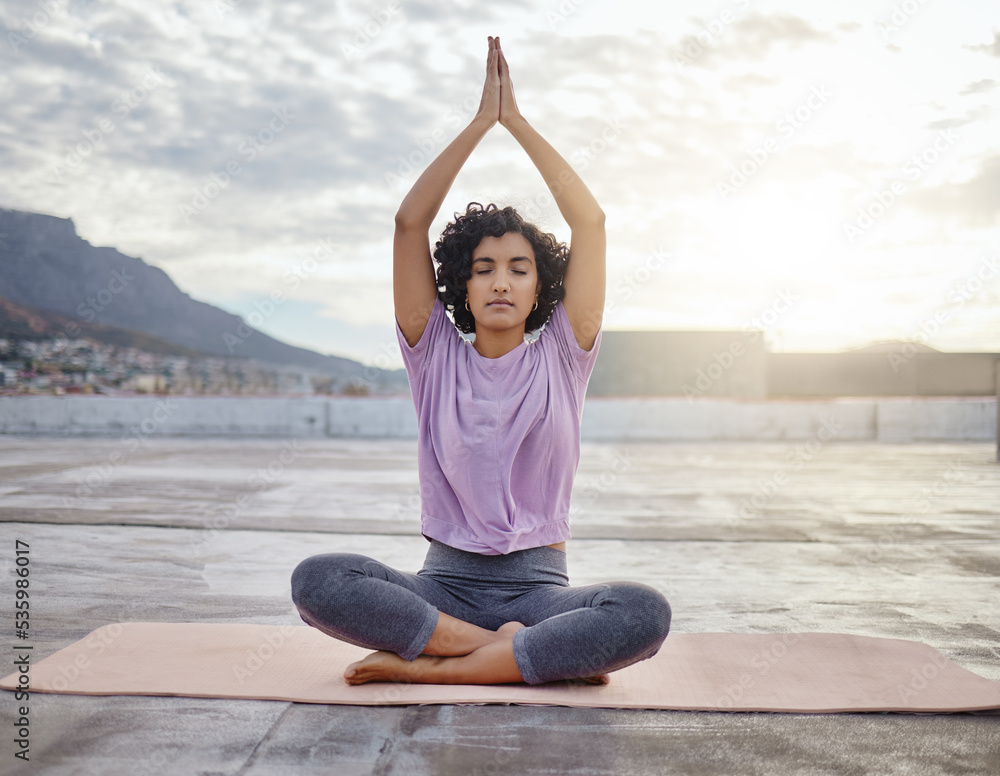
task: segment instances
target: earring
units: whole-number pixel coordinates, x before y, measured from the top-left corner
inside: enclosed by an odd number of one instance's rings
[[[465,308],[466,310],[471,312],[468,301],[468,299],[465,303]]]
[[[538,308],[538,302],[536,299],[536,301],[533,308],[532,307],[532,311],[536,311]]]

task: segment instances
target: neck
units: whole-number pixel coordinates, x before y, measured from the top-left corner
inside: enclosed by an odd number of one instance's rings
[[[478,327],[473,345],[479,354],[487,358],[494,359],[507,354],[524,342],[524,331],[515,329],[499,331]]]

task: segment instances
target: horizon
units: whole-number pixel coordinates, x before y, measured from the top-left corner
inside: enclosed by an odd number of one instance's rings
[[[758,320],[752,320],[751,323],[760,323],[759,327],[735,329],[725,328],[676,328],[672,329],[662,328],[617,328],[603,327],[603,331],[622,333],[714,333],[722,332],[733,333],[749,333],[758,332],[764,335],[764,352],[778,354],[830,354],[853,353],[865,350],[881,353],[893,352],[889,350],[873,350],[877,348],[887,348],[891,346],[914,347],[916,352],[952,353],[956,354],[967,353],[1000,353],[998,350],[942,350],[913,339],[903,340],[899,339],[877,340],[840,350],[787,350],[775,349],[767,337],[769,319],[764,317]],[[39,213],[13,210],[0,207],[0,211],[25,213],[32,215],[47,217],[70,222],[75,232],[76,226],[73,217],[64,217],[46,213]],[[43,310],[0,297],[0,301],[4,301],[31,310],[36,310],[56,316],[60,314]],[[935,324],[932,319],[924,331],[924,340],[928,339],[940,324]],[[117,246],[109,245],[94,245],[77,233],[77,237],[97,249],[110,248],[118,251]],[[384,367],[377,367],[398,370],[403,369],[401,362],[398,366]],[[128,256],[128,258],[136,259],[153,267],[141,257]],[[342,354],[336,352],[324,354],[334,356],[349,358]],[[221,356],[214,356],[210,354],[203,354],[203,358],[225,358]],[[474,339],[474,333],[461,335],[467,338]],[[383,351],[379,359],[384,360],[387,354]],[[210,303],[202,299],[196,299],[192,296],[195,301]],[[248,358],[248,360],[256,360],[249,357],[241,357],[233,356],[233,358]],[[71,340],[75,338],[66,333],[67,338]],[[121,328],[116,325],[111,328]],[[4,235],[0,235],[1,242]],[[181,292],[186,293],[178,286]],[[309,348],[308,346],[296,346]]]

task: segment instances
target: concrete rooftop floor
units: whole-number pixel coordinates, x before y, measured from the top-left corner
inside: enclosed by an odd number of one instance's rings
[[[663,591],[674,609],[674,631],[792,632],[832,631],[924,641],[981,676],[1000,682],[1000,470],[993,444],[717,443],[585,444],[575,493],[574,536],[568,547],[572,585],[617,578],[641,580]],[[130,621],[301,623],[289,598],[289,574],[299,560],[318,551],[360,551],[407,570],[418,570],[427,544],[420,535],[414,441],[149,439],[134,449],[118,439],[0,437],[0,577],[12,584],[14,538],[31,543],[32,639],[37,661],[107,623]],[[424,774],[991,774],[1000,773],[1000,715],[801,715],[649,711],[513,706],[428,706],[358,707],[183,698],[31,695],[31,766],[13,761],[13,695],[1,693],[0,773],[125,775]]]

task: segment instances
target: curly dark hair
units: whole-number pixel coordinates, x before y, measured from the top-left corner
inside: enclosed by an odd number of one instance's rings
[[[501,209],[492,203],[484,207],[479,202],[472,202],[467,206],[465,214],[455,213],[455,220],[446,227],[435,246],[433,258],[439,264],[436,276],[439,295],[447,310],[451,312],[458,329],[466,333],[475,332],[475,319],[471,312],[465,309],[467,282],[471,277],[473,252],[484,237],[501,237],[510,231],[520,234],[532,245],[541,289],[538,296],[538,308],[529,313],[525,323],[526,332],[538,329],[548,321],[557,304],[564,296],[563,280],[569,260],[569,248],[552,234],[543,232],[533,224],[527,222],[510,205]]]

